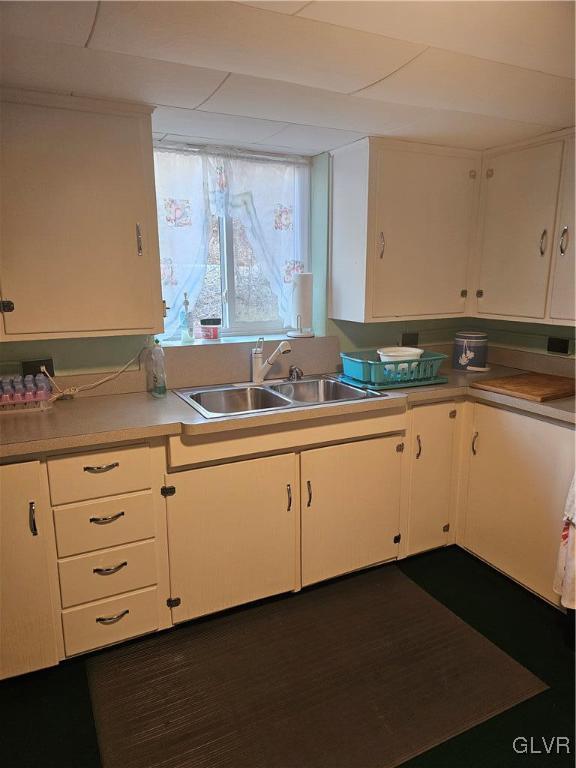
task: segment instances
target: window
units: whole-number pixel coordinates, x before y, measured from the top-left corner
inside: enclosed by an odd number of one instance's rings
[[[163,298],[170,309],[165,320],[164,340],[181,340],[183,331],[202,318],[221,317],[223,334],[238,335],[279,332],[292,326],[291,310],[292,276],[308,270],[309,166],[305,160],[186,148],[162,149],[154,150]]]

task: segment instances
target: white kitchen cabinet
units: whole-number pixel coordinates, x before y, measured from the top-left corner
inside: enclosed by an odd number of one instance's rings
[[[457,408],[453,402],[449,402],[415,407],[412,412],[409,448],[410,481],[409,486],[409,515],[407,543],[407,554],[412,554],[445,545],[449,539],[449,530],[455,486],[454,457]]]
[[[23,94],[9,90],[2,93],[1,128],[2,132],[1,175],[5,191],[0,206],[1,239],[1,286],[3,305],[1,334],[6,340],[147,333],[163,330],[150,114],[149,107],[52,95]]]
[[[574,431],[570,428],[528,416],[476,403],[474,409],[467,510],[464,537],[465,547],[533,591],[552,602],[559,603],[552,587],[559,545],[565,499],[574,470]]]
[[[576,236],[575,225],[575,156],[574,135],[565,141],[561,186],[554,244],[552,290],[550,308],[550,318],[557,320],[576,320],[575,283]]]
[[[19,464],[0,466],[0,679],[28,672],[58,663],[54,609],[51,597],[47,545],[50,524],[49,512],[42,500],[40,489],[40,464],[36,461]]]
[[[465,315],[468,263],[473,234],[477,178],[479,174],[479,153],[370,138],[334,152],[332,174],[332,243],[329,317],[336,319],[363,322],[379,322],[404,318],[419,318]]]
[[[396,557],[398,550],[402,441],[397,435],[304,451],[301,455],[302,553],[302,585],[307,585]]]
[[[172,598],[181,601],[172,610],[173,620],[178,622],[265,597],[299,588],[299,497],[297,483],[297,458],[294,453],[186,471],[166,478],[166,484],[175,486],[175,494],[167,498],[167,505],[171,592]]]
[[[476,291],[477,315],[495,315],[515,318],[540,319],[545,317],[551,254],[554,244],[554,227],[563,149],[563,142],[559,140],[528,147],[502,150],[485,155],[479,248],[478,286]]]

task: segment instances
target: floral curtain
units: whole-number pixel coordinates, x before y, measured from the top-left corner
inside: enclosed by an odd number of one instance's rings
[[[277,160],[252,158],[232,152],[217,151],[219,153],[156,150],[155,163],[163,297],[171,309],[165,322],[165,337],[177,336],[185,291],[192,308],[199,296],[206,271],[211,216],[230,217],[240,220],[255,256],[261,266],[278,301],[279,315],[284,326],[289,327],[291,311],[292,275],[306,270],[308,231],[308,165]]]
[[[213,212],[239,219],[243,224],[251,246],[278,300],[279,314],[285,328],[289,325],[291,313],[292,275],[306,270],[305,260],[307,253],[308,167],[279,161],[255,159],[232,154],[207,156],[210,173],[210,199]]]

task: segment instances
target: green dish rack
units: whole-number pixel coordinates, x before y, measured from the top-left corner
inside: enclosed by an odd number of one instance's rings
[[[447,355],[439,353],[424,352],[419,359],[396,361],[381,361],[376,350],[368,350],[351,353],[341,353],[343,368],[343,379],[349,382],[377,388],[388,388],[427,385],[447,382],[447,378],[438,376],[438,372]]]

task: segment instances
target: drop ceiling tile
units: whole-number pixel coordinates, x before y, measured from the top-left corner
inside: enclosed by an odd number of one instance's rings
[[[266,2],[243,2],[242,4],[266,10],[292,15],[303,9],[308,3],[307,1],[304,2],[296,0],[274,0]]]
[[[197,66],[277,79],[339,92],[351,92],[376,81],[401,66],[423,49],[420,45],[389,39],[366,32],[360,32],[283,14],[274,13],[232,2],[102,2],[90,47],[134,55],[145,53],[147,57]]]
[[[408,2],[404,0],[385,2],[334,2],[327,0],[322,2],[312,2],[297,14],[302,18],[309,18],[437,47],[566,77],[574,77],[574,3],[563,1],[513,1],[486,2],[482,0],[469,2],[431,1]]]
[[[72,92],[76,95],[121,99],[156,104],[193,108],[203,101],[215,90],[225,77],[227,73],[217,71],[126,55],[16,37],[7,37],[2,47],[1,79],[4,84],[17,87]]]
[[[439,49],[431,48],[404,67],[381,82],[360,92],[362,97],[435,108],[463,111],[546,125],[556,128],[566,127],[574,124],[574,80]]]
[[[7,37],[2,48],[1,80],[4,84],[24,88],[71,91],[77,96],[95,96],[99,98],[123,99],[151,104],[166,104],[179,107],[195,107],[207,98],[218,86],[226,76],[226,72],[222,72],[163,61],[83,48],[16,37]]]
[[[550,131],[549,126],[518,122],[489,116],[438,110],[429,110],[429,114],[424,118],[411,124],[384,134],[391,137],[447,146],[479,150],[486,149],[535,137]]]
[[[262,146],[266,145],[287,148],[307,154],[316,154],[352,143],[364,137],[362,133],[334,129],[300,125],[288,125],[271,137],[260,142]]]
[[[94,2],[2,2],[2,35],[20,35],[40,40],[53,41],[82,46],[86,43],[92,27],[98,3]]]
[[[191,136],[234,144],[238,142],[255,142],[264,140],[279,132],[285,126],[282,122],[208,113],[195,110],[160,107],[153,113],[152,124],[154,132],[162,132],[184,136]]]
[[[374,100],[331,93],[327,91],[278,81],[233,74],[200,109],[223,114],[239,115],[278,120],[285,122],[360,132],[364,134],[377,133],[387,128],[392,129],[414,121],[427,113],[422,108],[381,102]]]

